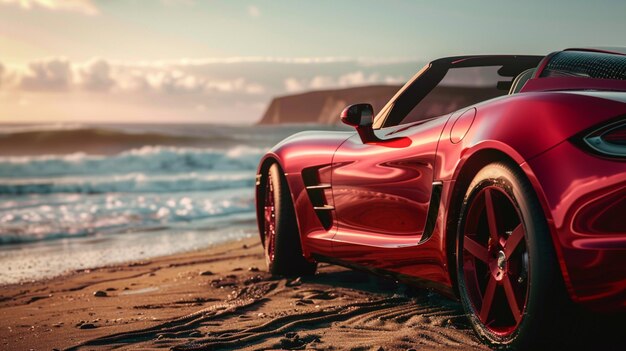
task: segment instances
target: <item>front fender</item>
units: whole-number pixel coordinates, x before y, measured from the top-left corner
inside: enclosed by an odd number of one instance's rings
[[[310,257],[312,245],[318,245],[316,252],[326,252],[329,248],[325,244],[327,240],[320,243],[309,240],[312,236],[321,239],[328,239],[332,238],[332,232],[323,226],[315,212],[313,206],[306,190],[306,185],[302,174],[303,170],[311,169],[316,171],[310,173],[318,178],[318,182],[330,182],[330,171],[333,156],[338,147],[355,132],[306,131],[295,134],[280,142],[262,157],[258,167],[256,192],[257,218],[261,239],[263,241],[263,211],[262,213],[264,184],[263,178],[266,171],[272,163],[278,163],[284,173],[290,192],[300,233],[303,252],[306,258]],[[326,167],[328,172],[316,172]]]

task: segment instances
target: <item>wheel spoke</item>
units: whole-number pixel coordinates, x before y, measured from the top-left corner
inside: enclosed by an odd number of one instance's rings
[[[469,252],[473,256],[484,263],[488,263],[488,250],[480,244],[469,237],[465,236],[463,244],[465,250]]]
[[[513,230],[511,236],[507,240],[504,247],[504,252],[506,257],[510,257],[516,248],[523,239],[525,234],[524,229],[521,223]]]
[[[520,311],[517,301],[515,292],[513,287],[509,276],[506,276],[503,280],[505,293],[509,306],[514,317],[517,323],[519,323],[522,317],[522,311]]]
[[[265,206],[264,216],[266,223],[270,224],[269,223],[270,219],[271,221],[271,216],[272,210],[270,206]]]
[[[486,324],[494,297],[495,297],[495,293],[497,285],[497,282],[493,276],[492,276],[489,281],[486,288],[483,296],[481,309],[480,313],[480,317],[481,321]]]
[[[484,195],[485,197],[485,209],[487,213],[487,218],[489,229],[489,233],[492,240],[497,243],[499,240],[497,224],[495,210],[493,202],[491,189],[485,189]]]

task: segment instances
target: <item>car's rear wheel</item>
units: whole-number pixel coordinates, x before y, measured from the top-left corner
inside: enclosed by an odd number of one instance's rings
[[[278,164],[272,164],[263,176],[264,181],[263,208],[264,219],[263,232],[265,255],[268,271],[275,275],[309,275],[315,273],[316,264],[308,261],[303,257],[299,231],[288,185],[284,175]]]
[[[565,300],[556,258],[554,253],[546,220],[532,187],[526,178],[518,169],[503,163],[492,163],[480,170],[470,184],[464,198],[457,242],[457,273],[460,298],[471,324],[481,338],[491,346],[500,349],[512,350],[541,347],[549,343],[552,331],[556,332],[555,325],[551,323]]]

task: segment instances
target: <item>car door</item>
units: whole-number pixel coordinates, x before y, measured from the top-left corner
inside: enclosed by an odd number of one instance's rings
[[[336,150],[332,165],[332,191],[334,200],[337,231],[333,239],[333,251],[335,257],[367,266],[376,266],[382,255],[386,255],[391,250],[403,247],[416,246],[424,235],[431,197],[433,192],[433,172],[436,160],[436,150],[440,135],[447,119],[444,117],[424,122],[392,128],[384,128],[376,131],[382,140],[376,143],[364,143],[358,135],[351,136]]]

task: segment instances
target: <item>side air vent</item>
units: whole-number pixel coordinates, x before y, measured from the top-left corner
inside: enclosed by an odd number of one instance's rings
[[[306,187],[307,193],[318,218],[325,229],[329,230],[332,226],[334,206],[327,200],[331,198],[330,193],[331,189],[330,180],[330,164],[321,166],[304,169],[302,173],[303,180]]]

